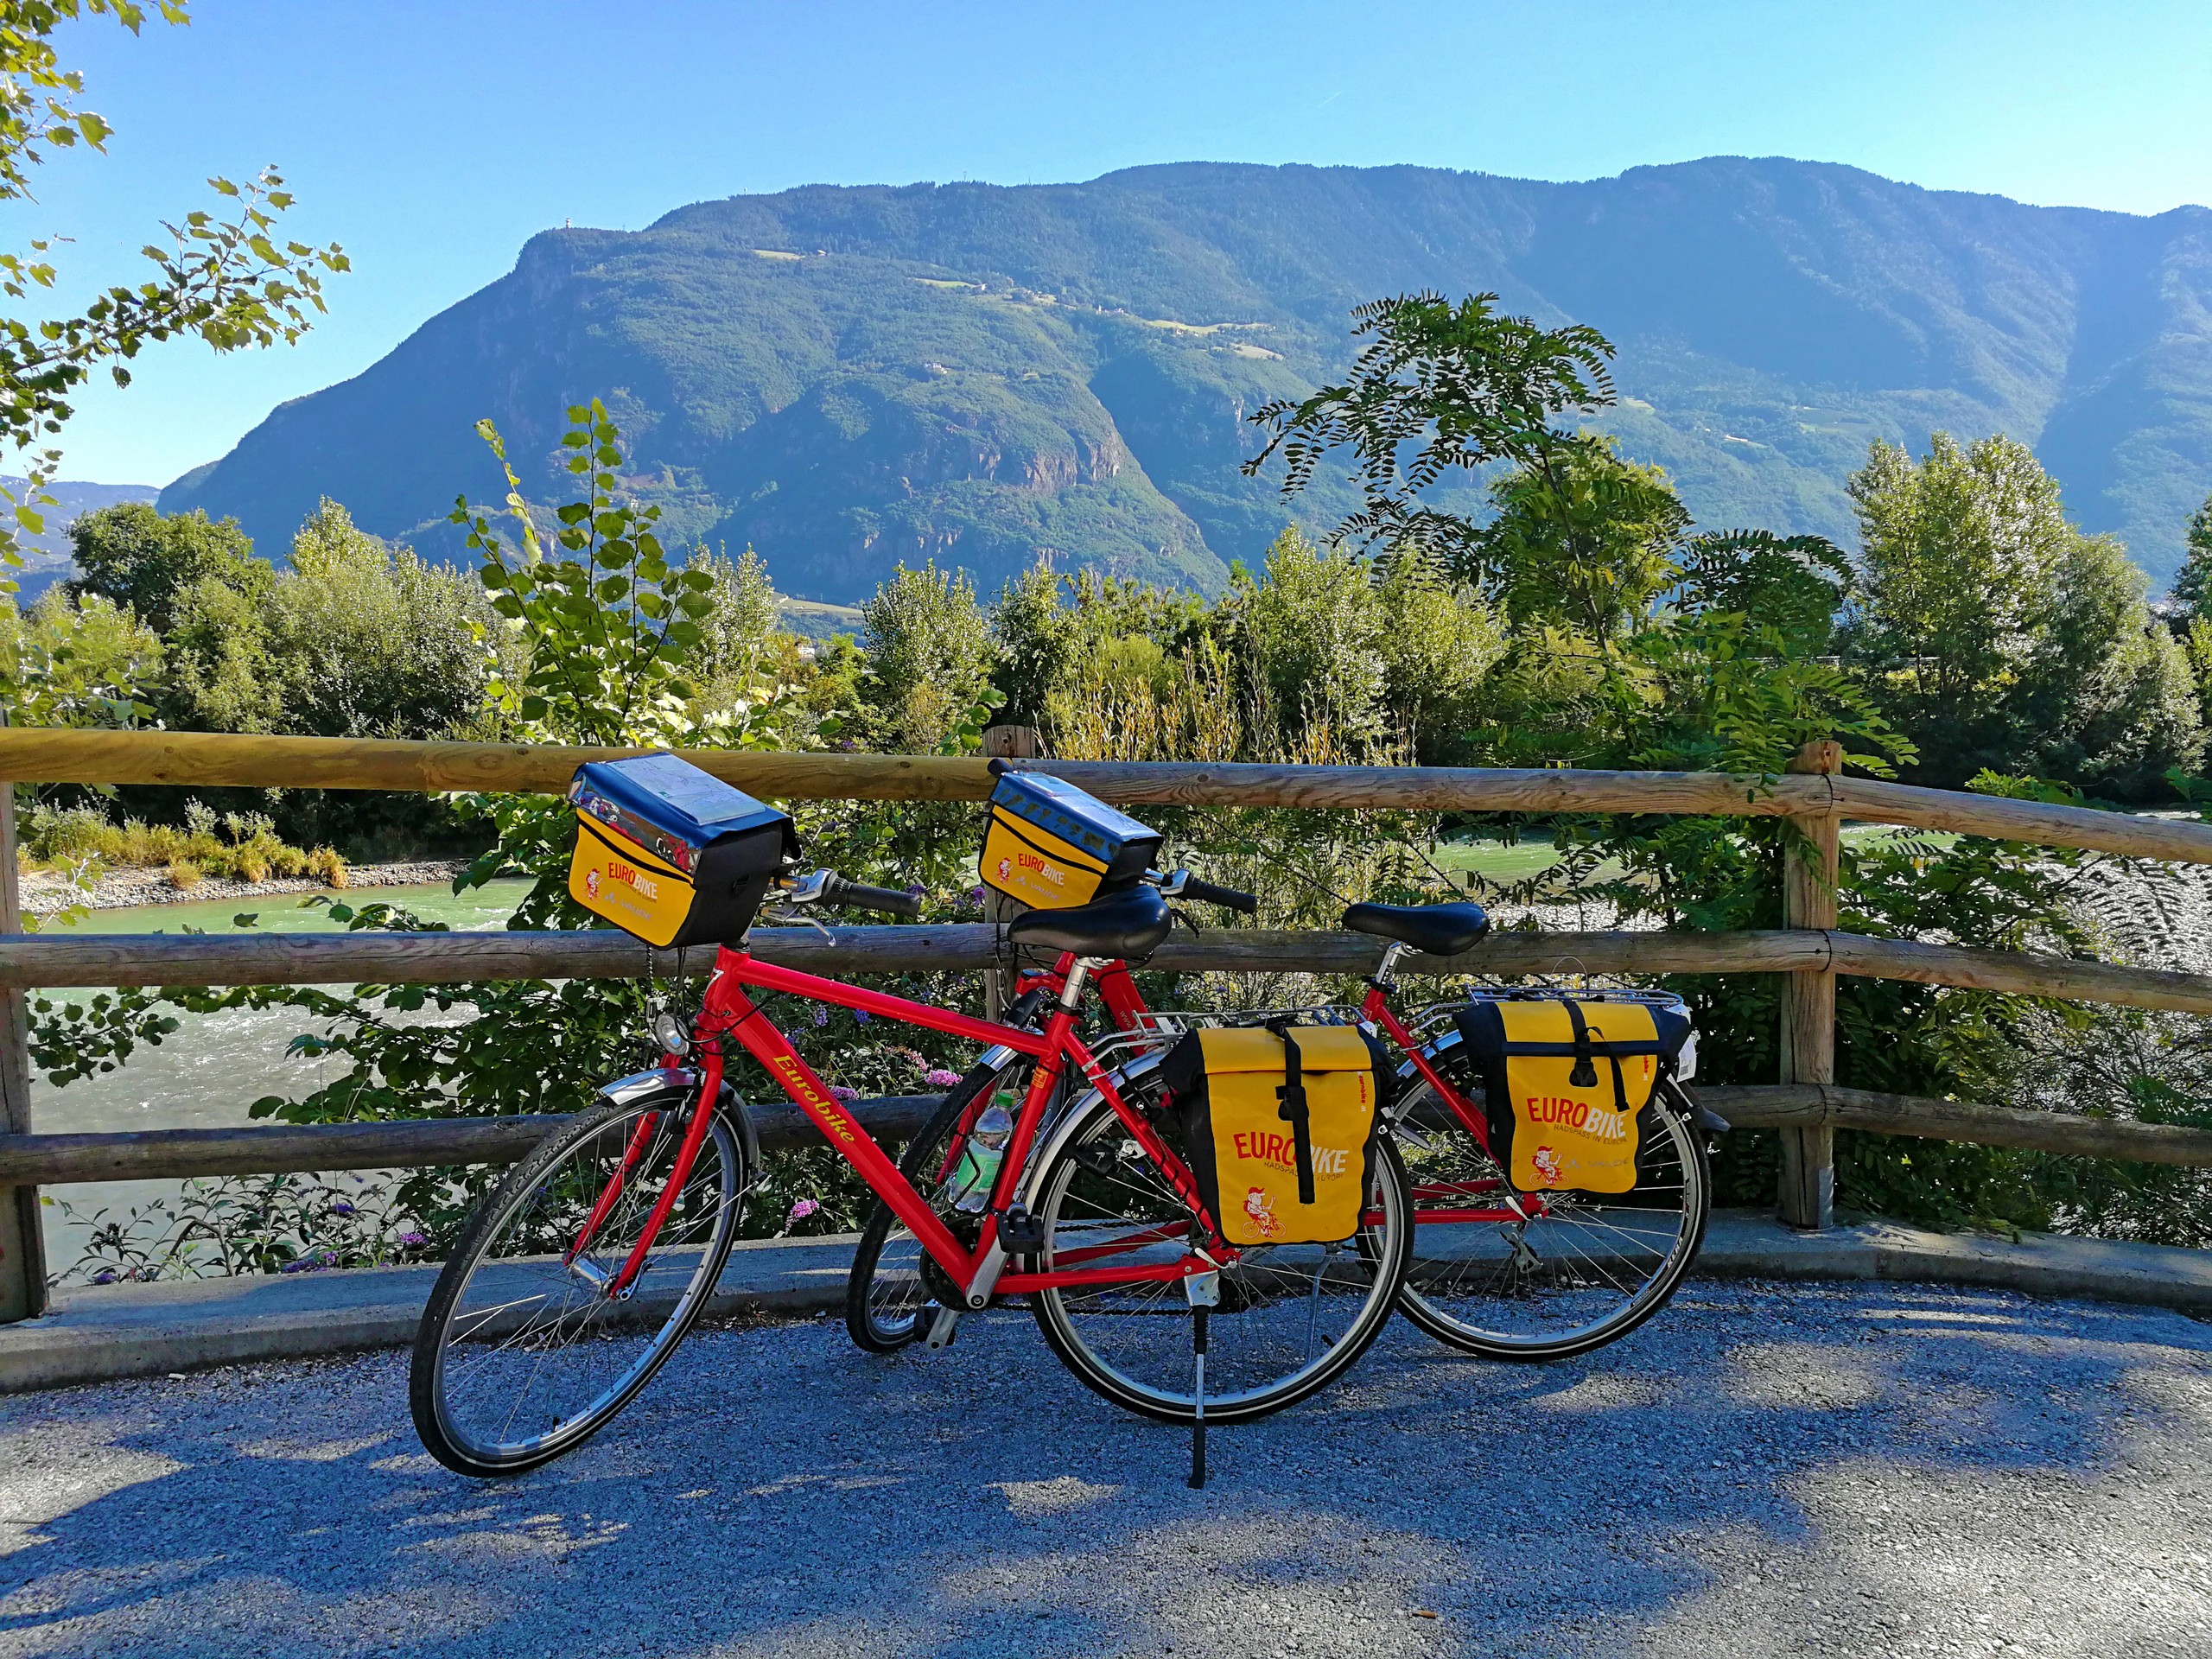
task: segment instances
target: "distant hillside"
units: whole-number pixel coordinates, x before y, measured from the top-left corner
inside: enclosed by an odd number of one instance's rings
[[[2161,579],[2177,563],[2183,521],[2212,486],[2212,213],[2193,207],[2150,219],[1915,188],[1841,166],[1716,158],[1565,185],[1425,169],[1179,165],[1138,168],[1077,185],[814,188],[685,207],[639,233],[568,229],[532,238],[512,273],[435,318],[362,376],[278,408],[227,455],[170,486],[161,505],[236,515],[266,550],[279,550],[321,493],[344,500],[365,527],[457,556],[443,517],[457,493],[497,501],[497,477],[470,427],[493,416],[537,497],[562,499],[552,461],[565,405],[601,393],[637,441],[637,482],[680,536],[759,548],[785,592],[837,602],[861,598],[897,559],[964,564],[988,590],[1045,549],[1063,561],[1214,588],[1233,558],[1253,559],[1288,515],[1269,486],[1236,474],[1255,441],[1241,417],[1268,397],[1305,390],[1348,360],[1346,312],[1372,296],[1414,289],[1499,290],[1516,310],[1596,324],[1618,344],[1624,405],[1608,422],[1632,455],[1665,465],[1700,521],[1851,535],[1842,484],[1872,439],[2005,431],[2034,443],[2085,526],[2117,531]],[[1329,519],[1344,499],[1323,495],[1300,510]]]
[[[70,545],[67,533],[67,524],[83,512],[125,502],[154,501],[160,493],[155,486],[113,485],[65,480],[51,485],[48,492],[60,505],[45,512],[45,529],[39,536],[24,537],[25,569],[16,574],[18,602],[27,605],[49,586],[70,575]],[[21,479],[4,479],[0,480],[20,492]]]

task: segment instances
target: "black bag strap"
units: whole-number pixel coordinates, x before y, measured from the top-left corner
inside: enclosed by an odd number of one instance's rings
[[[1588,1027],[1578,1002],[1571,996],[1562,993],[1553,993],[1553,996],[1563,1004],[1568,1014],[1573,1034],[1573,1052],[1575,1062],[1569,1077],[1569,1085],[1577,1088],[1596,1087],[1597,1076],[1594,1065],[1594,1051]],[[1614,1064],[1618,1084],[1618,1069],[1617,1058]]]
[[[1302,1054],[1287,1020],[1270,1022],[1268,1027],[1283,1042],[1285,1057],[1285,1081],[1277,1091],[1281,1102],[1278,1116],[1292,1125],[1300,1203],[1309,1206],[1316,1203],[1308,1101],[1303,1080]]]

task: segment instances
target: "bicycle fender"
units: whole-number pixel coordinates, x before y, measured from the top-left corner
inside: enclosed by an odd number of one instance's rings
[[[597,1090],[600,1098],[619,1105],[633,1105],[664,1093],[671,1096],[671,1106],[689,1100],[700,1086],[700,1072],[692,1066],[671,1066],[636,1073],[606,1083]],[[761,1151],[757,1129],[747,1104],[725,1077],[720,1091],[718,1108],[736,1124],[746,1163],[748,1186],[760,1168]]]

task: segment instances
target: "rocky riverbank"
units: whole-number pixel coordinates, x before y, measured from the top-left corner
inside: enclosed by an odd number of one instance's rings
[[[257,882],[207,876],[187,889],[176,887],[163,868],[126,868],[105,873],[86,890],[75,885],[65,872],[48,871],[23,874],[20,886],[22,909],[29,914],[42,918],[80,904],[97,910],[188,902],[221,901],[328,891],[327,883],[313,877],[272,877]],[[345,887],[362,888],[449,882],[468,865],[467,860],[424,860],[348,868],[345,873]]]

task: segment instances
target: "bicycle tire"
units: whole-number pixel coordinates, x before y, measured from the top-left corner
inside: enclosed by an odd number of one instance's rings
[[[1294,1405],[1336,1380],[1366,1351],[1389,1321],[1412,1252],[1411,1197],[1402,1165],[1387,1135],[1376,1141],[1376,1186],[1383,1221],[1338,1246],[1275,1247],[1249,1251],[1222,1275],[1223,1302],[1211,1320],[1205,1420],[1215,1424],[1249,1421]],[[1031,1308],[1047,1344],[1080,1381],[1115,1405],[1157,1421],[1188,1425],[1196,1416],[1192,1394],[1163,1381],[1177,1363],[1170,1340],[1144,1360],[1152,1378],[1135,1375],[1134,1357],[1125,1351],[1120,1363],[1101,1351],[1100,1326],[1116,1320],[1135,1331],[1159,1315],[1158,1331],[1187,1331],[1184,1294],[1177,1283],[1123,1287],[1118,1305],[1108,1306],[1116,1291],[1033,1293]],[[1128,1131],[1102,1098],[1057,1140],[1033,1179],[1028,1207],[1045,1224],[1047,1248],[1037,1262],[1048,1269],[1074,1183],[1110,1141],[1120,1144]],[[1259,1382],[1254,1377],[1299,1348],[1296,1313],[1262,1333],[1253,1316],[1291,1299],[1270,1294],[1270,1287],[1306,1283],[1307,1258],[1315,1259],[1300,1363]],[[1330,1257],[1341,1255],[1365,1266],[1338,1270],[1349,1299],[1356,1273],[1364,1270],[1369,1281],[1348,1317],[1339,1302],[1322,1298],[1320,1287]],[[1189,1213],[1154,1172],[1150,1191],[1132,1198],[1167,1216]],[[1319,1309],[1329,1306],[1334,1332],[1316,1357]],[[1130,1165],[1116,1162],[1114,1179]]]
[[[604,1167],[624,1154],[646,1112],[659,1112],[677,1132],[692,1098],[673,1090],[639,1100],[597,1104],[532,1151],[477,1207],[432,1291],[414,1342],[410,1382],[410,1414],[424,1446],[446,1468],[480,1478],[519,1474],[550,1461],[589,1440],[638,1395],[703,1314],[737,1234],[743,1197],[752,1183],[744,1137],[717,1109],[693,1170],[629,1301],[573,1291],[582,1281],[556,1252],[563,1227],[573,1238],[582,1206],[604,1185]],[[510,1399],[502,1428],[528,1407],[536,1419],[531,1391],[557,1388],[563,1373],[548,1363],[563,1348],[581,1353],[583,1365],[620,1357],[586,1351],[584,1344],[636,1346],[630,1331],[644,1331],[641,1347],[611,1382],[556,1416],[545,1429],[512,1440],[488,1436],[477,1429],[478,1408],[458,1399],[464,1369],[478,1374],[494,1402]],[[627,1255],[626,1225],[643,1217],[662,1125],[647,1127],[632,1199],[609,1218],[583,1260],[602,1273]],[[527,1285],[559,1287],[563,1298],[549,1325],[530,1323],[502,1337],[514,1308],[549,1299],[550,1291],[516,1298],[508,1293]],[[502,1375],[499,1357],[512,1350],[537,1356],[524,1379]],[[499,1283],[480,1287],[491,1299],[480,1311],[468,1294],[488,1264]],[[465,1369],[454,1357],[480,1337],[483,1349]],[[703,1236],[696,1236],[695,1198],[708,1207]],[[664,1260],[682,1284],[652,1279]],[[493,1255],[504,1237],[521,1246],[511,1257]],[[674,1304],[656,1325],[652,1315],[671,1294]],[[563,1172],[573,1162],[578,1168],[562,1191]],[[533,1197],[543,1199],[543,1209],[525,1216]]]
[[[1421,1251],[1423,1233],[1464,1234],[1472,1224],[1432,1224],[1416,1229],[1412,1265],[1398,1300],[1406,1319],[1440,1342],[1483,1359],[1540,1364],[1583,1355],[1628,1336],[1669,1301],[1699,1255],[1710,1217],[1713,1181],[1694,1105],[1669,1082],[1649,1110],[1667,1137],[1667,1150],[1652,1154],[1656,1174],[1622,1198],[1643,1203],[1593,1203],[1569,1198],[1541,1221],[1498,1227],[1497,1236],[1525,1247],[1528,1261],[1509,1242],[1504,1257],[1458,1273]],[[1449,1138],[1446,1157],[1502,1185],[1503,1173],[1456,1122],[1428,1134]],[[1402,1128],[1433,1092],[1421,1081],[1392,1115]],[[1407,1151],[1417,1197],[1430,1161],[1421,1151]],[[1669,1166],[1679,1171],[1681,1198],[1671,1211],[1665,1198]]]
[[[886,1355],[899,1352],[926,1334],[925,1313],[933,1303],[941,1304],[950,1286],[931,1283],[935,1266],[888,1205],[879,1198],[862,1230],[848,1279],[845,1303],[846,1326],[853,1342],[865,1351]],[[1026,1058],[1005,1064],[978,1063],[948,1092],[899,1159],[899,1173],[919,1192],[932,1197],[934,1182],[959,1149],[951,1140],[969,1105],[1009,1072],[1027,1070],[1033,1063]]]

